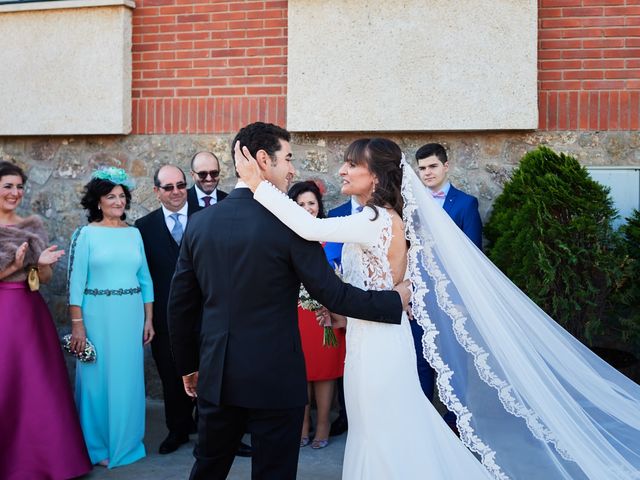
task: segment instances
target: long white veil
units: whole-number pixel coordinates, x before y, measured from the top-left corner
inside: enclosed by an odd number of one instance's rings
[[[480,456],[485,467],[498,479],[640,479],[640,387],[599,358],[562,328],[523,293],[483,255],[430,196],[411,167],[403,158],[404,219],[409,243],[409,274],[414,287],[413,316],[423,329],[423,355],[437,372],[437,387],[441,401],[457,415],[457,422],[462,441]]]

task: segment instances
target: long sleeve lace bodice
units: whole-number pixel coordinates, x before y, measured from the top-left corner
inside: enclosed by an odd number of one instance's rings
[[[347,217],[315,218],[268,182],[261,182],[254,195],[255,199],[298,235],[310,241],[325,241],[345,243],[342,256],[342,265],[345,281],[355,286],[369,290],[385,290],[392,289],[394,284],[388,257],[392,236],[392,222],[389,214],[384,208],[378,208],[378,217],[372,207],[365,207],[362,212]]]
[[[366,245],[374,245],[378,240],[383,226],[379,218],[372,221],[375,216],[373,209],[369,207],[365,207],[362,212],[346,217],[318,218],[314,217],[267,181],[262,181],[254,194],[254,198],[297,234],[307,240],[313,241],[347,243],[356,243]]]

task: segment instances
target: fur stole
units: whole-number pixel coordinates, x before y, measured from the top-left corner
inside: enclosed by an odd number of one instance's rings
[[[3,270],[13,263],[16,251],[21,244],[25,242],[29,244],[24,262],[25,266],[37,264],[41,252],[45,249],[48,242],[48,237],[42,219],[35,214],[26,218],[17,224],[10,226],[0,226],[0,270]],[[2,280],[5,281],[19,281],[26,278],[26,272],[20,271]]]

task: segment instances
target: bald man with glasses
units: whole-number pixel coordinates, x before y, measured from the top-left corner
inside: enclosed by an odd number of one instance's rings
[[[195,185],[188,190],[188,203],[190,208],[197,211],[214,204],[226,197],[227,193],[217,189],[218,185],[220,173],[220,166],[218,158],[211,152],[202,151],[195,154],[191,160],[191,175]]]

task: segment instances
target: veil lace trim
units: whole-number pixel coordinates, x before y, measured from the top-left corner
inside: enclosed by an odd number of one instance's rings
[[[553,445],[561,456],[566,460],[573,460],[568,452],[536,413],[527,407],[513,395],[513,387],[506,380],[499,378],[488,363],[489,354],[474,341],[465,326],[467,319],[451,300],[447,290],[450,281],[447,276],[439,267],[433,256],[434,241],[433,237],[421,238],[417,232],[415,213],[418,207],[410,183],[406,178],[409,167],[403,155],[401,164],[403,169],[402,195],[404,200],[403,219],[405,223],[405,235],[411,246],[408,253],[410,278],[414,289],[412,314],[424,330],[422,339],[423,355],[437,372],[436,383],[440,399],[457,417],[456,421],[463,443],[481,456],[482,463],[496,479],[505,480],[510,479],[501,469],[494,450],[478,436],[470,424],[473,414],[455,393],[450,380],[454,373],[447,363],[443,361],[435,341],[440,332],[429,316],[424,299],[429,290],[424,280],[420,275],[418,265],[422,266],[433,282],[438,306],[451,320],[455,338],[465,351],[472,355],[474,364],[480,378],[488,385],[496,390],[501,403],[505,410],[513,415],[524,419],[531,433],[537,438]]]

